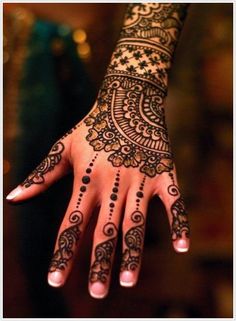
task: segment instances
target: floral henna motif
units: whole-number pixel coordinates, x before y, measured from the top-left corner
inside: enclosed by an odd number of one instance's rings
[[[186,238],[187,237],[189,237],[190,232],[189,225],[183,199],[182,197],[179,197],[174,203],[171,207],[171,212],[173,216],[173,220],[171,230],[172,239],[173,241],[179,238],[182,238],[185,233]]]
[[[45,174],[46,174],[54,169],[56,165],[58,165],[62,158],[62,154],[65,148],[63,143],[59,141],[53,146],[48,155],[42,162],[25,180],[21,185],[27,188],[34,184],[41,184],[45,182],[45,177],[44,179]]]
[[[69,227],[62,231],[58,239],[57,246],[57,250],[55,251],[49,267],[49,272],[53,272],[57,270],[64,270],[68,265],[68,263],[72,258],[76,249],[76,246],[80,238],[81,232],[80,227],[83,222],[83,214],[79,209],[84,195],[87,191],[89,185],[91,181],[91,176],[93,169],[93,167],[98,155],[95,154],[85,171],[85,175],[81,177],[80,193],[79,193],[76,205],[76,210],[71,213],[69,217],[69,223],[72,223]]]
[[[138,167],[141,172],[151,177],[166,172],[170,172],[173,168],[172,156],[165,122],[164,109],[164,100],[167,94],[167,80],[173,54],[183,22],[187,6],[186,4],[129,4],[121,35],[108,67],[106,76],[99,94],[95,108],[85,120],[86,125],[90,127],[86,138],[95,151],[103,150],[110,153],[108,159],[113,166]]]
[[[125,236],[125,244],[127,247],[124,252],[122,257],[121,270],[121,271],[128,270],[135,271],[140,264],[142,248],[144,237],[144,232],[145,222],[143,214],[139,211],[135,211],[131,216],[132,223],[139,224],[129,229]]]
[[[89,278],[90,282],[94,282],[99,281],[103,283],[106,283],[111,269],[111,264],[112,256],[114,252],[115,245],[118,232],[116,226],[112,223],[108,223],[103,227],[103,232],[105,236],[109,237],[109,239],[97,245],[95,249],[95,260],[91,267],[90,272]]]
[[[134,226],[133,226],[126,232],[124,240],[126,248],[123,253],[122,258],[121,267],[121,271],[127,270],[131,270],[133,271],[137,269],[140,264],[141,260],[142,248],[144,240],[144,236],[145,222],[144,215],[139,211],[140,203],[144,196],[144,187],[146,180],[146,176],[145,174],[140,184],[139,189],[136,194],[136,207],[135,211],[131,214],[131,220]]]
[[[127,45],[127,40],[124,42],[120,40],[118,46],[113,54],[111,63],[108,69],[109,73],[111,73],[119,67],[119,71],[122,71],[134,76],[140,75],[144,78],[152,80],[154,83],[158,83],[163,90],[166,95],[166,88],[165,83],[167,83],[167,71],[170,67],[170,54],[162,50],[158,49],[154,46],[149,45],[149,48],[148,48],[141,44],[138,45],[129,40]]]
[[[162,89],[138,79],[134,79],[127,81],[125,77],[116,75],[106,77],[98,98],[98,103],[96,107],[90,115],[85,120],[86,125],[91,127],[87,139],[96,151],[101,150],[108,152],[112,152],[107,159],[116,167],[123,165],[126,167],[140,167],[140,171],[152,177],[165,171],[170,171],[173,167],[172,157],[165,123],[163,108],[163,101],[165,94]]]
[[[125,23],[121,33],[122,38],[136,38],[148,40],[153,42],[157,45],[162,46],[166,48],[171,52],[173,52],[180,30],[181,30],[186,13],[186,10],[189,4],[178,4],[168,3],[164,4],[156,3],[149,3],[148,5],[144,4],[130,4],[128,7],[125,18]]]
[[[49,269],[49,272],[53,272],[57,270],[65,270],[68,264],[68,261],[73,257],[74,253],[74,249],[76,245],[79,240],[81,232],[80,229],[80,225],[82,224],[83,220],[83,216],[81,212],[76,210],[71,213],[69,218],[69,222],[73,224],[68,228],[66,229],[60,234],[58,242],[58,248],[55,252],[51,261]]]
[[[180,195],[179,189],[178,188],[174,183],[173,179],[173,175],[174,174],[170,173],[169,174],[172,180],[172,184],[168,186],[168,193],[173,196],[179,196],[176,200],[172,205],[170,210],[173,218],[171,228],[171,232],[172,240],[174,241],[178,239],[183,237],[184,234],[187,237],[189,237],[190,231],[189,224],[187,216],[187,212],[186,212],[184,203],[183,199]]]

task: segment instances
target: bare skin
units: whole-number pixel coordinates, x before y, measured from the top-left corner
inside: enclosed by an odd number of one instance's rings
[[[52,184],[70,171],[74,173],[73,193],[59,231],[48,275],[48,283],[55,287],[62,286],[68,277],[81,239],[94,208],[99,205],[100,210],[94,234],[94,238],[89,276],[89,293],[96,298],[104,298],[108,293],[113,259],[116,245],[118,229],[122,227],[123,237],[123,254],[121,262],[120,284],[127,287],[134,286],[137,282],[140,270],[148,203],[153,196],[157,195],[164,203],[169,221],[174,250],[179,253],[187,252],[189,248],[189,229],[186,211],[180,194],[164,116],[164,104],[167,86],[167,71],[170,67],[170,62],[182,23],[185,9],[184,5],[165,5],[153,4],[141,5],[129,5],[119,42],[115,50],[96,101],[90,113],[54,145],[46,158],[29,176],[26,180],[7,196],[8,201],[15,203],[24,201],[44,191]],[[143,29],[144,22],[151,27]]]

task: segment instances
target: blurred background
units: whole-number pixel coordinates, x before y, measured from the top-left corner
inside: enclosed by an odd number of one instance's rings
[[[149,207],[144,256],[138,285],[133,290],[119,287],[118,278],[121,249],[119,244],[114,268],[110,293],[106,299],[99,301],[90,297],[87,290],[87,282],[91,249],[92,232],[96,217],[89,227],[70,278],[64,288],[54,289],[47,285],[47,271],[53,250],[57,232],[70,196],[72,177],[63,179],[38,198],[18,206],[4,205],[4,318],[33,317],[66,317],[70,318],[137,317],[151,318],[166,317],[209,317],[214,318],[233,317],[232,302],[232,90],[232,45],[233,21],[232,4],[207,4],[200,3],[191,5],[176,53],[170,77],[169,92],[167,100],[167,121],[178,171],[179,181],[189,212],[191,227],[191,249],[188,254],[178,255],[172,249],[167,220],[163,206],[158,199],[153,199]],[[120,30],[126,4],[42,4],[18,4],[4,4],[4,34],[3,38],[4,52],[4,195],[21,182],[44,157],[53,143],[88,112],[94,101]]]

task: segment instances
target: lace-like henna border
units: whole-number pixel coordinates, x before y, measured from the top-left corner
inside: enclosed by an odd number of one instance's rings
[[[122,76],[107,76],[99,93],[97,105],[85,120],[85,124],[90,127],[89,132],[86,138],[96,151],[101,150],[108,152],[112,152],[107,159],[116,167],[124,165],[126,167],[139,167],[141,172],[146,174],[151,177],[166,171],[168,172],[173,168],[172,155],[165,123],[163,106],[164,92],[155,86],[147,83],[140,79],[133,78],[129,78]]]

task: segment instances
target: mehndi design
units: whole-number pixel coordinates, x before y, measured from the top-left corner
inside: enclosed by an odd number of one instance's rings
[[[138,167],[143,174],[153,177],[164,172],[170,172],[173,168],[172,155],[164,115],[164,100],[167,94],[167,76],[175,46],[181,29],[187,5],[183,4],[129,4],[120,38],[114,52],[95,106],[91,113],[85,119],[85,124],[89,127],[88,134],[86,138],[95,151],[103,150],[110,153],[108,159],[114,167],[124,166],[129,167]]]

